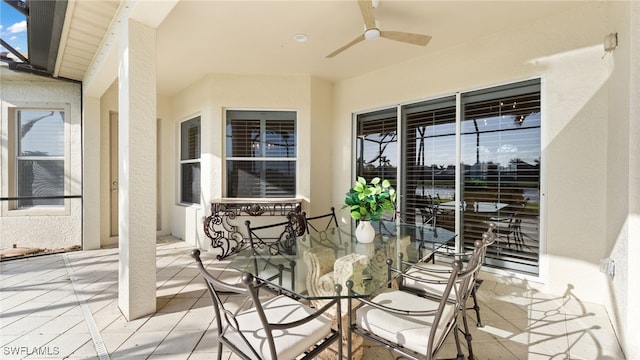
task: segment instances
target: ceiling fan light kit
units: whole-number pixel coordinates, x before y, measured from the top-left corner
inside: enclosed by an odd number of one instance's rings
[[[365,31],[364,36],[366,40],[375,40],[379,38],[380,38],[380,33],[379,29],[375,28],[373,29],[369,29]]]
[[[382,37],[391,40],[415,45],[422,46],[426,46],[431,39],[431,36],[427,35],[404,32],[396,31],[381,31],[378,27],[374,14],[374,1],[377,8],[379,0],[358,0],[358,2],[363,18],[365,26],[365,30],[363,34],[359,36],[355,39],[328,55],[327,58],[331,58],[364,40],[374,40]]]

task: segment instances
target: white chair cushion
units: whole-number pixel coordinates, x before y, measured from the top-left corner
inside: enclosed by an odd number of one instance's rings
[[[418,353],[426,355],[429,335],[434,318],[433,316],[413,316],[393,314],[370,306],[365,305],[356,311],[357,317],[356,321],[359,327],[393,343],[403,346]],[[417,311],[436,310],[440,304],[436,301],[420,297],[406,292],[396,290],[383,293],[375,297],[372,301],[376,303],[398,309]],[[448,323],[453,320],[454,306],[448,303],[445,308],[435,336],[435,345],[439,344]]]
[[[445,282],[442,284],[433,284],[419,281],[406,277],[403,279],[403,283],[406,287],[419,290],[437,296],[441,296],[446,286],[446,283],[450,275],[450,271],[452,270],[451,266],[447,264],[436,264],[424,262],[416,263],[417,267],[410,267],[406,272],[407,274],[418,278]],[[419,267],[441,271],[448,271],[443,273],[438,273],[426,271]],[[449,296],[450,299],[455,301],[456,296],[454,290],[452,290]]]
[[[279,360],[295,358],[327,336],[331,330],[332,320],[323,315],[301,326],[284,330],[275,330],[273,336],[276,349],[276,359],[272,359],[269,352],[269,347],[262,324],[255,309],[251,308],[238,314],[236,318],[241,330],[253,347],[264,359]],[[267,320],[271,323],[282,323],[296,321],[314,313],[314,310],[299,302],[285,296],[281,295],[263,302],[263,307]],[[251,351],[244,346],[239,346],[245,343],[234,329],[229,328],[225,335],[231,342],[235,344],[246,354],[251,356]]]

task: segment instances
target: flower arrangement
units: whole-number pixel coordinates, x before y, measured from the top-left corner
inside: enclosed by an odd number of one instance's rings
[[[373,178],[369,183],[362,177],[359,176],[355,184],[346,194],[345,203],[341,209],[350,208],[350,215],[354,220],[379,221],[382,214],[395,211],[395,205],[396,195],[395,191],[388,180],[382,180],[378,177]]]

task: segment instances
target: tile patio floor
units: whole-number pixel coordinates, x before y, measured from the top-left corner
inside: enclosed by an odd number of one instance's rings
[[[107,249],[41,256],[0,262],[0,359],[215,359],[215,341],[216,332],[210,300],[189,253],[192,247],[170,237],[161,237],[157,245],[157,313],[130,322],[126,321],[117,306],[118,250]],[[582,302],[568,291],[564,296],[553,296],[535,291],[523,284],[505,284],[485,279],[479,293],[484,327],[473,330],[474,350],[477,359],[625,359],[603,306]],[[364,359],[395,359],[388,350],[365,343]],[[224,269],[229,263],[203,254],[213,272]],[[454,355],[453,346],[450,342],[442,354],[445,358]],[[237,359],[227,352],[223,359]]]

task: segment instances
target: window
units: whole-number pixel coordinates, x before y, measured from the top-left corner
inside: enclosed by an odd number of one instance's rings
[[[468,92],[356,115],[355,173],[369,180],[376,176],[388,179],[395,184],[398,175],[399,207],[407,220],[423,221],[435,214],[436,225],[458,233],[458,247],[471,247],[486,229],[489,221],[497,223],[499,238],[497,244],[488,250],[486,261],[488,265],[536,275],[538,271],[540,240],[540,219],[541,109],[540,80],[537,79]],[[456,199],[460,199],[460,208],[453,206]]]
[[[64,207],[65,181],[65,111],[58,109],[13,109],[13,144],[14,163],[12,167],[15,171],[14,173],[11,193],[15,194],[19,199],[13,205],[13,209],[24,209],[36,207]]]
[[[201,142],[200,127],[200,116],[192,119],[182,122],[180,128],[180,148],[180,199],[181,203],[190,204],[196,204],[200,203],[200,189],[201,185],[200,180],[200,146]]]
[[[296,193],[296,113],[292,111],[252,111],[228,110],[226,114],[226,151],[227,197],[236,198],[278,198],[295,197]]]

